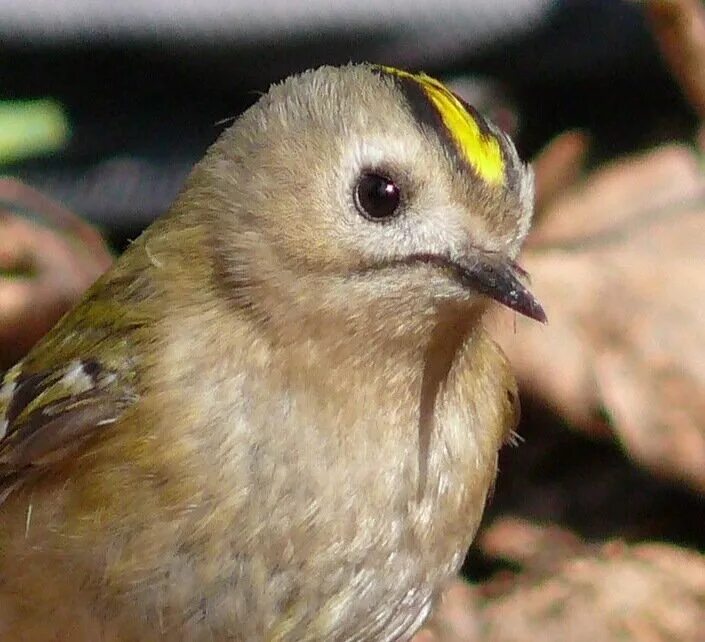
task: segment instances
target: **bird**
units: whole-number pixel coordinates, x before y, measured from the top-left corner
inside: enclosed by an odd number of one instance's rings
[[[534,178],[509,137],[444,85],[427,74],[367,63],[307,70],[276,83],[229,127],[198,162],[169,210],[136,239],[68,314],[17,364],[4,374],[0,388],[0,638],[14,642],[249,641],[405,641],[422,626],[444,586],[456,575],[477,530],[497,469],[498,450],[512,435],[518,419],[517,387],[508,363],[483,326],[483,315],[493,301],[542,323],[547,319],[515,259],[531,224]]]

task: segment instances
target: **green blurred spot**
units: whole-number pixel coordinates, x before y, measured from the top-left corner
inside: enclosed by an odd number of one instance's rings
[[[7,280],[23,280],[35,278],[38,275],[36,265],[30,256],[15,257],[13,262],[0,267],[0,279]]]
[[[67,115],[60,104],[50,98],[30,101],[12,101],[0,102],[0,164],[6,164],[26,158],[50,153],[61,149],[67,142],[69,135],[69,125]]]
[[[13,268],[11,269],[0,269],[0,279],[11,280],[25,280],[33,278],[37,276],[36,270],[32,269],[32,270],[17,268]]]

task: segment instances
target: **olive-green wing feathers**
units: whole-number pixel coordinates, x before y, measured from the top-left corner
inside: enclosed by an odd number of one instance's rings
[[[31,470],[47,466],[68,456],[95,435],[117,421],[125,410],[134,400],[134,393],[131,386],[119,372],[106,367],[100,361],[93,359],[73,359],[60,367],[34,372],[24,372],[22,362],[6,373],[0,385],[0,503]]]

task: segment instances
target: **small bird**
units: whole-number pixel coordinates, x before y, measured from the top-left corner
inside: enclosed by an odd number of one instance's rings
[[[308,71],[277,84],[228,129],[197,164],[169,212],[142,234],[40,343],[3,377],[0,389],[0,639],[14,642],[388,641],[409,639],[424,623],[437,595],[459,567],[474,536],[495,474],[498,450],[515,428],[518,408],[515,381],[502,354],[481,325],[491,299],[542,322],[545,313],[522,281],[523,272],[514,261],[532,217],[533,181],[508,137],[433,77],[363,63]]]

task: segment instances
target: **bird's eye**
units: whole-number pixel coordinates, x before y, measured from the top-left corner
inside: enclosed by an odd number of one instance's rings
[[[373,173],[364,173],[356,185],[354,194],[356,206],[362,215],[371,220],[380,221],[393,217],[397,211],[400,201],[400,191],[398,186],[390,179],[382,175]]]

